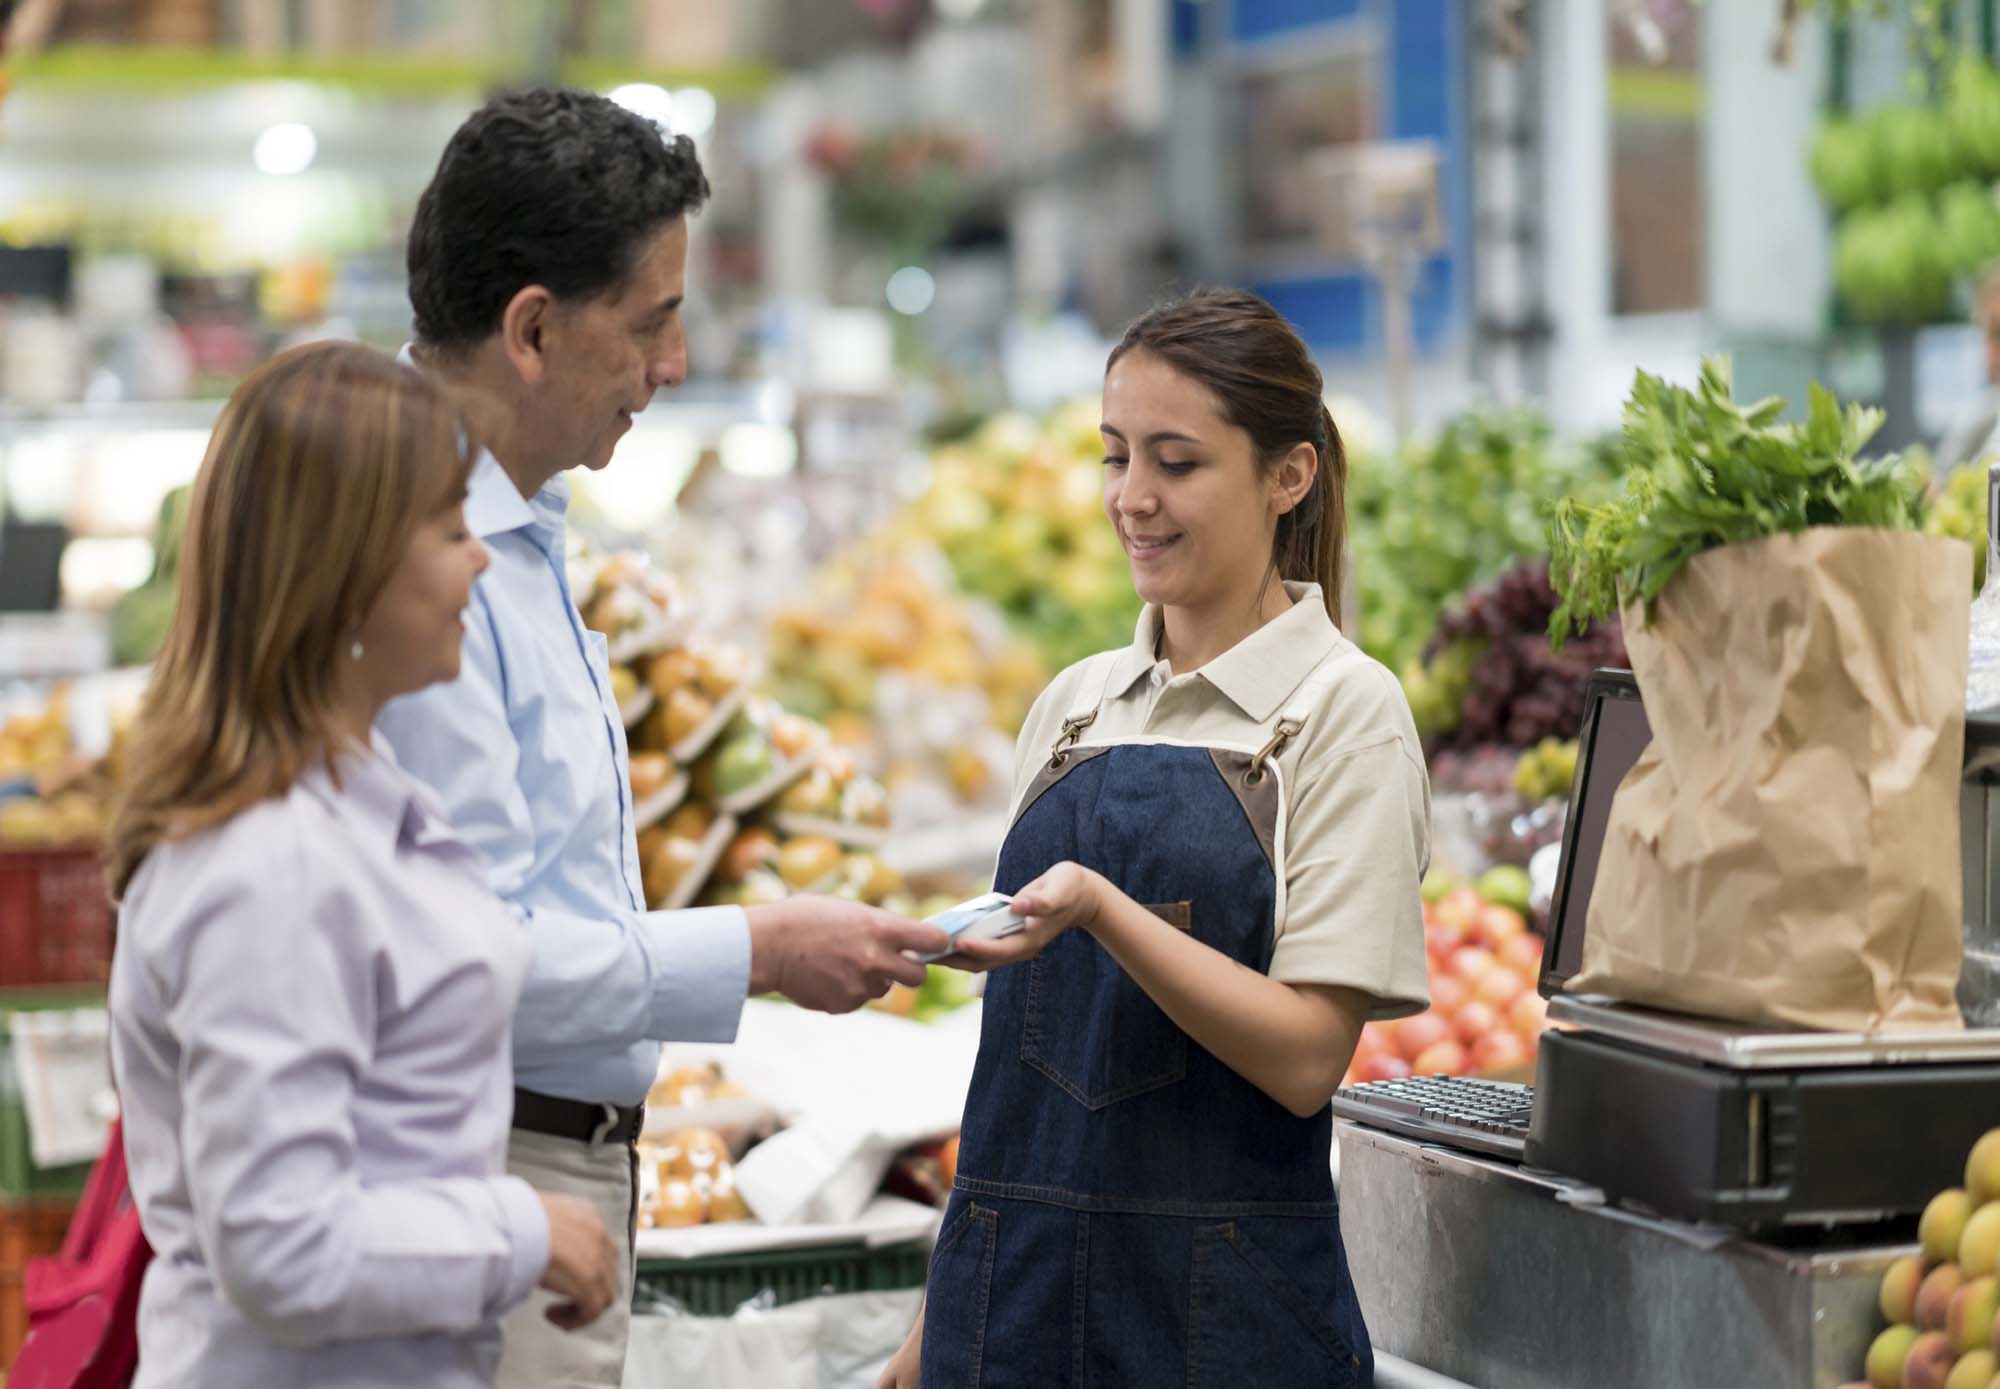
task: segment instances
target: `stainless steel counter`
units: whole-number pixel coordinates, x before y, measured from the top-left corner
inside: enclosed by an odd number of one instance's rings
[[[1376,1351],[1480,1389],[1827,1389],[1859,1378],[1866,1347],[1878,1328],[1876,1294],[1882,1270],[1910,1246],[1791,1252],[1721,1232],[1607,1209],[1579,1184],[1343,1123],[1338,1127],[1342,1229],[1355,1281]],[[1400,1370],[1386,1364],[1383,1384],[1423,1383],[1391,1378]]]

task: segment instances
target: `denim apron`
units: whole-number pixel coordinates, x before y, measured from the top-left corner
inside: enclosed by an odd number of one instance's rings
[[[1373,1384],[1373,1358],[1346,1264],[1330,1170],[1331,1111],[1301,1120],[1190,1040],[1085,930],[1068,930],[1032,961],[993,972],[985,995],[983,1033],[963,1125],[960,1168],[930,1266],[921,1363],[925,1389],[1241,1389],[1342,1389]],[[1024,794],[1001,854],[995,888],[1012,893],[1064,859],[1089,867],[1163,918],[1244,967],[1266,973],[1283,907],[1285,790],[1275,754],[1300,731],[1322,688],[1316,671],[1289,703],[1262,749],[1155,741],[1085,742],[1116,656],[1107,653],[1084,672],[1083,692],[1041,774]]]

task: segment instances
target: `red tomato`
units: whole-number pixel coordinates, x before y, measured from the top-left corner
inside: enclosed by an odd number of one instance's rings
[[[1433,924],[1425,927],[1426,952],[1434,958],[1444,959],[1464,944],[1466,935],[1462,927]]]
[[[1457,1040],[1468,1049],[1501,1025],[1500,1013],[1493,1005],[1475,998],[1465,1003],[1453,1016],[1453,1030]]]
[[[1525,992],[1513,1000],[1508,1011],[1508,1019],[1513,1028],[1526,1039],[1532,1040],[1547,1028],[1548,1003],[1540,995],[1532,992]]]
[[[1437,974],[1429,979],[1429,990],[1432,1002],[1432,1010],[1447,1016],[1454,1016],[1469,996],[1468,987],[1464,981],[1450,974]]]
[[[1475,1073],[1485,1074],[1517,1068],[1526,1064],[1530,1057],[1528,1046],[1516,1032],[1499,1030],[1484,1037],[1472,1048],[1470,1058]]]
[[[1440,924],[1457,927],[1463,931],[1470,928],[1486,904],[1476,891],[1470,888],[1458,888],[1446,894],[1435,906],[1433,914],[1436,921]]]
[[[1475,997],[1494,1005],[1496,1009],[1508,1007],[1514,999],[1527,990],[1526,981],[1513,970],[1497,964],[1473,983],[1473,993]]]
[[[1406,1060],[1414,1062],[1417,1056],[1428,1048],[1450,1037],[1450,1028],[1446,1019],[1434,1011],[1399,1020],[1392,1024],[1396,1051]]]
[[[1454,952],[1449,961],[1450,972],[1469,984],[1474,984],[1493,967],[1494,957],[1489,951],[1477,946],[1465,946]]]
[[[1479,914],[1470,932],[1489,947],[1497,948],[1506,942],[1526,934],[1526,922],[1518,912],[1504,906],[1486,905]]]
[[[1539,977],[1543,954],[1543,944],[1540,937],[1525,933],[1501,943],[1496,952],[1496,958],[1503,964],[1528,978]]]
[[[1422,1051],[1412,1063],[1413,1073],[1419,1075],[1463,1075],[1467,1071],[1468,1059],[1465,1049],[1456,1041],[1441,1041]]]

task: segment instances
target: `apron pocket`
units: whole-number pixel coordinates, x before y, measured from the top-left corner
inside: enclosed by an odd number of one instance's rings
[[[997,1211],[966,1200],[962,1211],[944,1227],[932,1254],[926,1287],[920,1378],[923,1385],[949,1389],[977,1389],[981,1381],[997,1230]]]
[[[1187,1036],[1086,931],[1074,930],[1065,932],[1030,963],[1021,1037],[1021,1059],[1092,1110],[1177,1083],[1186,1076]]]
[[[1339,1329],[1337,1307],[1323,1305],[1304,1291],[1292,1273],[1246,1237],[1240,1221],[1195,1230],[1190,1303],[1188,1387],[1192,1389],[1240,1385],[1255,1366],[1260,1389],[1349,1389],[1362,1383],[1365,1360]],[[1302,1224],[1337,1239],[1336,1227],[1317,1220]]]

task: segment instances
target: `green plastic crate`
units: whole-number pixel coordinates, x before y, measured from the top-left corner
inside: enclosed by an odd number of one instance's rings
[[[53,1196],[73,1195],[83,1190],[93,1163],[86,1162],[49,1168],[37,1167],[32,1161],[26,1115],[12,1061],[9,1020],[14,1012],[104,1007],[106,1001],[103,989],[50,987],[44,988],[0,989],[0,1202],[10,1203]]]
[[[778,1307],[817,1297],[876,1291],[897,1291],[923,1287],[928,1272],[930,1241],[920,1240],[877,1248],[860,1245],[769,1252],[691,1260],[640,1260],[636,1280],[637,1301],[674,1301],[696,1316],[727,1317],[752,1299],[768,1293]]]

